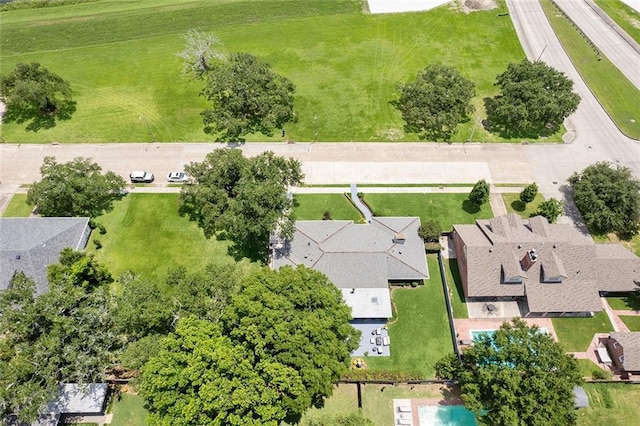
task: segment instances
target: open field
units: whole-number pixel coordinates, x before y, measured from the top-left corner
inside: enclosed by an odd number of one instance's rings
[[[163,278],[169,268],[179,266],[200,268],[209,263],[232,263],[233,259],[227,255],[228,242],[205,238],[201,229],[186,217],[179,217],[177,210],[178,194],[129,194],[122,200],[114,204],[114,210],[95,219],[106,227],[108,233],[101,235],[94,231],[87,248],[96,254],[96,259],[105,264],[115,277],[124,271],[131,270],[143,276],[154,279]],[[103,247],[97,251],[92,241],[95,238],[100,240]]]
[[[640,13],[631,8],[619,0],[594,0],[596,4],[628,34],[637,42],[640,43]]]
[[[544,196],[540,193],[538,193],[533,201],[525,205],[519,198],[519,193],[503,193],[501,195],[503,199],[508,213],[515,213],[526,219],[530,217],[537,211],[539,204],[545,200]]]
[[[26,203],[27,195],[25,194],[14,194],[2,215],[2,217],[29,217],[34,207]]]
[[[484,204],[478,212],[468,198],[468,194],[459,194],[455,193],[445,194],[409,194],[405,193],[389,194],[368,194],[363,190],[365,195],[364,200],[376,216],[419,216],[422,223],[431,220],[436,220],[441,224],[443,231],[451,231],[454,224],[466,224],[473,223],[477,219],[487,219],[493,216],[489,203]]]
[[[392,294],[392,300],[396,309],[396,320],[389,325],[389,334],[391,341],[391,357],[367,357],[366,362],[371,370],[401,372],[405,372],[418,375],[424,378],[435,378],[434,363],[447,354],[453,352],[437,258],[435,255],[428,255],[428,261],[430,280],[425,280],[424,285],[414,288],[394,288]]]
[[[297,220],[322,220],[325,211],[329,211],[332,220],[352,220],[355,222],[360,222],[364,220],[358,210],[354,207],[344,194],[296,194],[294,197],[294,212]]]
[[[296,85],[297,122],[286,126],[288,138],[299,141],[312,141],[317,130],[319,141],[365,141],[416,140],[415,134],[404,134],[400,113],[389,103],[397,98],[397,85],[415,77],[416,73],[431,62],[439,62],[456,67],[478,87],[474,102],[479,108],[469,122],[461,125],[453,141],[465,141],[470,137],[476,117],[483,118],[482,98],[495,94],[494,77],[504,71],[508,63],[520,61],[524,56],[510,19],[499,14],[507,10],[502,0],[496,10],[466,14],[446,6],[424,13],[366,15],[361,13],[360,0],[338,0],[315,2],[300,0],[227,0],[214,2],[202,0],[145,0],[130,2],[102,0],[72,5],[1,12],[3,30],[0,39],[1,52],[0,71],[7,72],[18,62],[36,61],[71,82],[78,109],[72,119],[49,130],[29,134],[16,124],[3,125],[3,139],[10,142],[146,142],[155,138],[159,141],[212,141],[213,137],[203,133],[200,114],[207,105],[198,95],[202,83],[181,75],[181,60],[175,55],[184,48],[183,35],[190,29],[214,33],[222,40],[222,52],[247,51],[264,59]],[[501,141],[498,137],[488,133],[479,125],[473,137],[478,141]],[[248,140],[282,140],[279,133],[272,137],[249,135]],[[559,134],[549,140],[560,141]]]
[[[548,18],[564,49],[574,65],[590,89],[624,135],[640,140],[640,121],[636,119],[640,114],[640,92],[609,59],[602,55],[600,60],[584,38],[579,33],[549,0],[540,0]]]
[[[590,407],[578,410],[578,425],[583,426],[598,426],[605,424],[608,426],[624,426],[640,424],[640,386],[635,385],[615,384],[585,384],[584,387],[589,397]]]
[[[595,333],[606,333],[614,330],[606,314],[602,311],[597,313],[591,318],[552,318],[552,322],[558,338],[565,350],[569,352],[582,352],[586,350]]]

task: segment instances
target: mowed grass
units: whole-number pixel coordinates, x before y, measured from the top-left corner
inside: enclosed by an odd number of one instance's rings
[[[88,246],[89,250],[95,253],[98,260],[107,266],[115,277],[125,271],[130,270],[148,278],[163,279],[168,269],[178,266],[183,266],[191,269],[200,268],[209,263],[232,263],[233,259],[227,253],[228,242],[205,238],[201,229],[187,218],[178,216],[178,194],[129,194],[122,200],[115,203],[113,211],[95,219],[106,227],[107,233],[102,235],[94,231]],[[92,242],[94,238],[99,240],[103,247],[97,251]]]
[[[640,139],[640,92],[605,55],[601,55],[601,61],[587,42],[549,0],[541,0],[542,5],[549,20],[555,32],[574,65],[590,89],[621,131],[626,135],[635,139]]]
[[[352,220],[356,222],[364,221],[358,210],[354,207],[344,194],[296,194],[294,197],[294,213],[297,220],[322,220],[324,212],[329,211],[331,220]]]
[[[577,359],[580,369],[583,378],[591,378],[592,375],[595,370],[600,369],[597,365],[590,360],[588,359]]]
[[[11,198],[7,206],[2,215],[2,217],[29,217],[34,207],[26,203],[27,198],[27,194],[14,194]]]
[[[626,324],[630,331],[635,332],[640,332],[640,317],[636,316],[620,316],[620,319]]]
[[[430,279],[424,281],[424,285],[413,288],[394,288],[392,292],[392,300],[396,309],[396,321],[389,325],[389,334],[391,341],[391,357],[366,357],[366,361],[370,370],[397,372],[403,372],[419,375],[424,378],[435,378],[434,364],[442,357],[453,352],[441,278],[436,255],[428,255],[428,263]]]
[[[619,0],[595,0],[595,3],[627,33],[637,42],[640,43],[640,13]]]
[[[589,398],[590,407],[577,410],[578,420],[578,425],[583,426],[598,426],[605,424],[608,426],[621,426],[636,425],[640,424],[640,386],[621,384],[585,384],[584,386]]]
[[[583,352],[587,350],[589,344],[596,333],[606,333],[614,330],[606,314],[602,311],[597,313],[591,318],[552,318],[552,322],[560,343],[567,352]]]
[[[454,318],[459,319],[468,318],[468,310],[465,301],[463,288],[458,266],[456,259],[444,259],[445,270],[450,290],[450,297]]]
[[[625,296],[623,297],[607,297],[607,301],[610,306],[613,310],[629,310],[640,311],[640,298],[632,296]]]
[[[19,62],[36,61],[70,81],[78,109],[71,120],[60,123],[55,128],[34,133],[25,132],[24,125],[3,124],[3,138],[10,142],[146,142],[155,137],[159,141],[211,141],[215,137],[202,133],[201,113],[206,107],[206,101],[198,95],[203,83],[182,75],[181,59],[175,55],[184,48],[183,35],[191,29],[215,33],[223,43],[223,52],[247,51],[271,63],[275,71],[289,78],[296,86],[297,122],[286,126],[288,140],[311,141],[317,129],[318,141],[367,141],[416,140],[416,135],[404,134],[400,113],[390,103],[398,98],[397,85],[415,78],[418,71],[434,62],[455,66],[476,84],[478,111],[454,134],[453,141],[468,141],[477,117],[483,118],[482,98],[496,94],[495,77],[504,71],[509,63],[520,61],[524,56],[510,19],[499,14],[508,11],[502,0],[497,9],[466,14],[448,5],[423,13],[363,15],[360,0],[337,0],[312,2],[300,0],[155,1],[121,2],[104,0],[87,3],[46,8],[2,12],[3,31],[0,37],[1,58],[0,71],[5,74]],[[479,126],[473,135],[476,141],[502,141]],[[247,140],[282,140],[279,133],[271,137],[248,135]]]
[[[476,219],[487,219],[493,216],[489,203],[484,204],[478,211],[468,199],[468,194],[460,194],[456,193],[440,194],[425,193],[421,194],[408,193],[386,194],[368,194],[364,191],[364,200],[372,210],[375,216],[419,216],[422,224],[430,220],[436,220],[441,224],[443,231],[449,231],[453,229],[453,224],[467,224],[474,223]]]
[[[519,193],[504,193],[501,194],[508,213],[515,213],[519,215],[523,218],[528,218],[535,214],[538,208],[539,204],[545,200],[544,196],[540,193],[537,194],[533,201],[525,205],[519,198]]]
[[[142,396],[134,394],[122,394],[120,400],[114,401],[111,410],[113,418],[110,424],[112,426],[144,426],[146,423],[146,418],[147,412],[143,406],[144,400]]]

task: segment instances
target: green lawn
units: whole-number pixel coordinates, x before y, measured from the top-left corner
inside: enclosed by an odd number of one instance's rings
[[[163,278],[167,270],[178,265],[198,268],[210,263],[230,263],[234,260],[226,254],[229,243],[205,238],[202,231],[195,222],[189,221],[187,217],[180,217],[177,212],[177,204],[178,194],[129,194],[122,200],[115,203],[113,211],[96,219],[108,229],[105,235],[94,232],[91,237],[99,239],[104,247],[99,250],[95,250],[94,244],[90,242],[87,248],[96,253],[96,258],[107,266],[115,277],[128,269],[151,278]]]
[[[114,401],[111,411],[113,415],[113,419],[110,425],[113,426],[143,426],[146,424],[145,420],[147,412],[143,407],[144,400],[142,396],[131,394],[122,394],[120,401]]]
[[[579,363],[581,373],[584,378],[591,378],[592,375],[594,370],[599,369],[599,367],[589,359],[578,359],[578,365]]]
[[[27,195],[25,194],[14,194],[2,215],[2,217],[29,217],[34,207],[26,203]]]
[[[297,87],[295,105],[298,121],[286,126],[287,138],[298,141],[312,141],[316,130],[320,141],[368,141],[417,140],[414,134],[404,134],[401,115],[390,103],[398,97],[397,86],[413,77],[432,61],[454,66],[476,84],[477,96],[473,101],[478,108],[469,121],[461,125],[452,141],[467,141],[478,117],[484,118],[482,98],[496,94],[495,77],[504,71],[509,63],[520,61],[524,56],[510,18],[500,15],[507,11],[503,0],[499,0],[497,9],[466,14],[447,6],[422,13],[368,15],[361,12],[361,0],[310,1],[306,0],[143,0],[132,2],[99,0],[62,6],[1,12],[2,27],[0,72],[7,73],[16,63],[36,61],[70,81],[78,108],[72,119],[52,129],[31,133],[26,132],[23,125],[3,124],[3,139],[10,142],[146,142],[152,139],[146,120],[158,141],[210,141],[215,138],[202,132],[201,113],[206,106],[205,100],[198,96],[202,84],[181,74],[182,64],[176,53],[184,49],[184,34],[191,29],[214,33],[222,40],[224,52],[248,51],[269,62],[275,71],[289,78]],[[478,126],[473,139],[482,142],[503,140]],[[283,140],[278,131],[274,136],[248,135],[248,140]],[[561,141],[558,135],[547,140]]]
[[[607,301],[611,308],[615,310],[640,310],[640,299],[633,297],[625,296],[627,297],[607,297]]]
[[[561,13],[552,5],[550,0],[542,0],[541,3],[554,30],[574,65],[591,90],[622,132],[631,138],[640,139],[640,90],[634,86],[606,56],[602,55],[600,61],[586,41]]]
[[[614,20],[622,29],[639,43],[640,43],[640,14],[638,12],[619,0],[595,0],[595,3],[606,12],[608,16]]]
[[[608,426],[621,426],[636,425],[640,424],[640,386],[620,384],[585,384],[584,387],[588,394],[590,407],[578,410],[578,425],[583,426],[600,426],[604,424]]]
[[[552,322],[560,343],[561,343],[567,352],[581,352],[585,351],[596,333],[606,333],[614,330],[606,314],[602,311],[597,313],[591,318],[552,318]]]
[[[640,317],[636,316],[620,316],[620,319],[626,324],[630,331],[635,332],[640,332]]]
[[[508,213],[515,213],[519,214],[522,218],[528,218],[532,216],[537,211],[539,204],[545,200],[544,196],[540,193],[538,193],[533,201],[525,205],[519,198],[519,193],[505,193],[501,194],[506,207]]]
[[[372,210],[375,216],[419,216],[422,223],[429,220],[437,220],[445,231],[453,230],[453,224],[466,224],[473,223],[477,219],[486,219],[493,216],[489,203],[484,204],[479,211],[475,211],[474,207],[468,199],[468,194],[434,194],[430,193],[416,194],[403,193],[391,194],[368,194],[364,190],[365,196],[364,200]]]
[[[364,221],[358,210],[354,207],[344,194],[296,194],[294,197],[294,212],[297,220],[321,220],[325,211],[329,211],[332,220],[352,220],[355,222]]]
[[[411,373],[426,378],[431,378],[435,377],[434,366],[435,362],[445,355],[453,351],[450,334],[444,297],[437,259],[436,255],[428,255],[428,262],[430,279],[425,281],[424,285],[414,288],[397,288],[393,290],[392,298],[396,308],[397,320],[389,326],[389,334],[391,341],[391,357],[367,357],[366,362],[371,370],[401,372]]]
[[[466,306],[462,284],[456,259],[444,259],[445,269],[451,292],[451,296],[450,296],[454,317],[458,319],[464,318],[468,318],[468,311]]]

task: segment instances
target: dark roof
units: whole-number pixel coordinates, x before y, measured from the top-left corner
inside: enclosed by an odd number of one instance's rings
[[[7,289],[11,279],[16,271],[22,271],[36,282],[36,294],[40,295],[45,292],[48,286],[47,279],[47,266],[58,261],[60,252],[66,247],[70,247],[76,250],[84,249],[87,237],[89,218],[63,218],[0,218],[0,290]]]
[[[618,342],[623,349],[624,361],[622,362],[623,368],[627,371],[640,371],[640,332],[610,332],[610,337]]]
[[[369,224],[357,224],[352,221],[297,221],[293,238],[274,247],[272,266],[275,270],[285,265],[304,265],[324,273],[340,289],[368,289],[369,291],[356,291],[345,298],[353,309],[354,315],[364,315],[367,307],[385,303],[384,307],[375,309],[377,318],[380,312],[384,312],[391,316],[390,297],[379,297],[375,303],[371,303],[373,293],[380,294],[376,289],[388,290],[388,280],[421,280],[429,277],[423,242],[417,232],[421,221],[416,217],[408,217],[382,218],[374,217]],[[363,304],[357,308],[354,304]]]
[[[549,224],[545,218],[539,216],[524,220],[513,213],[486,220],[478,220],[472,225],[454,225],[454,229],[466,247],[467,297],[526,296],[530,312],[577,312],[602,311],[598,291],[633,291],[636,287],[635,282],[640,280],[640,259],[621,245],[613,244],[594,244],[590,238],[586,238],[571,226],[564,224]],[[536,260],[529,269],[525,267],[525,258],[531,250],[535,251]],[[505,283],[505,278],[512,278],[511,283]]]

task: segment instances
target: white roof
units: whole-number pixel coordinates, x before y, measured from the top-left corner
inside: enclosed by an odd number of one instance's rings
[[[388,288],[360,288],[346,289],[342,288],[341,291],[346,304],[352,309],[352,316],[354,319],[363,318],[382,318],[386,319],[392,317],[390,294]]]
[[[58,393],[55,399],[48,404],[41,414],[98,414],[102,412],[105,405],[105,401],[107,394],[108,387],[107,383],[72,384],[68,383],[59,385]]]

